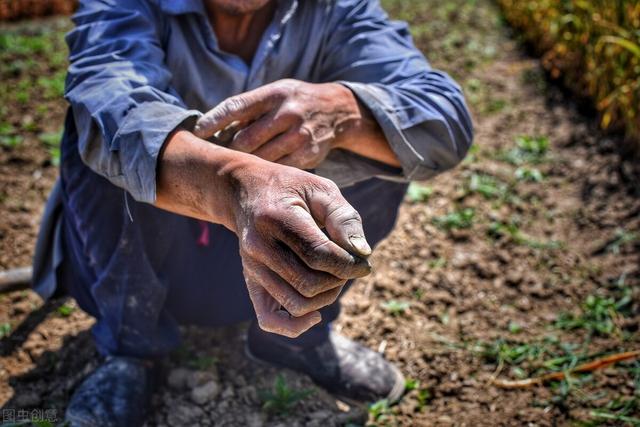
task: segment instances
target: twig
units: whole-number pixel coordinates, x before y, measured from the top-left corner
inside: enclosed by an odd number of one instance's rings
[[[493,378],[491,381],[495,386],[502,388],[510,389],[527,388],[532,386],[544,384],[549,381],[565,379],[569,375],[575,373],[591,372],[611,365],[615,363],[640,357],[640,350],[635,350],[611,355],[586,363],[580,365],[570,371],[554,372],[536,377],[513,381],[509,380],[502,380]]]

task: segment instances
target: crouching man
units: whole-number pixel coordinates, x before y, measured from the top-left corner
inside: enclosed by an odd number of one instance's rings
[[[377,353],[331,331],[330,324],[339,314],[339,298],[352,279],[369,274],[371,248],[391,231],[409,179],[428,179],[460,162],[472,141],[471,121],[459,87],[448,76],[433,69],[413,45],[406,25],[390,21],[376,0],[84,0],[74,18],[76,28],[66,37],[71,52],[65,95],[70,105],[62,145],[61,176],[47,207],[35,259],[35,289],[47,299],[59,288],[73,296],[81,308],[96,318],[92,336],[105,361],[78,386],[65,414],[71,426],[140,426],[153,389],[156,362],[179,345],[179,324],[215,326],[250,320],[246,352],[255,359],[300,371],[335,395],[350,400],[398,399],[405,385],[401,373]]]

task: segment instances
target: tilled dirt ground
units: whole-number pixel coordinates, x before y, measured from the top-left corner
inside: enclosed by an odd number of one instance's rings
[[[374,274],[357,282],[345,298],[343,314],[335,326],[341,332],[381,352],[399,365],[410,380],[403,401],[391,407],[382,401],[368,407],[350,407],[332,398],[301,375],[257,365],[243,356],[243,326],[217,330],[184,328],[185,345],[166,362],[167,382],[154,398],[154,411],[147,426],[267,425],[274,426],[377,425],[634,425],[640,417],[640,362],[629,361],[589,374],[530,388],[506,390],[493,385],[493,378],[514,380],[569,368],[604,355],[639,349],[640,291],[640,186],[634,162],[620,154],[620,140],[599,134],[595,118],[582,114],[556,87],[550,87],[536,60],[529,58],[502,25],[498,12],[489,1],[405,2],[389,0],[384,3],[392,15],[410,21],[416,41],[434,65],[452,73],[463,84],[476,118],[476,146],[459,168],[432,181],[411,186],[394,232],[374,251]],[[11,410],[51,409],[59,418],[74,387],[98,363],[88,330],[93,322],[70,301],[56,300],[44,304],[29,290],[0,296],[0,402],[4,416]],[[54,73],[63,65],[10,70],[4,57],[1,121],[15,127],[25,140],[15,147],[0,146],[0,268],[29,264],[42,205],[55,177],[51,148],[41,142],[41,132],[55,132],[63,121],[63,101],[43,99],[44,94],[32,89],[30,102],[20,103],[13,98],[24,79],[36,80],[43,72]],[[58,34],[69,22],[59,19],[3,29],[1,34],[50,31],[54,50],[61,50]],[[37,54],[46,64],[47,49]],[[24,61],[16,52],[9,62]],[[284,393],[273,395],[276,383]]]

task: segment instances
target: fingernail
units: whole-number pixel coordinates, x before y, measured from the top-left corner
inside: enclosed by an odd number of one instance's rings
[[[365,256],[369,256],[372,252],[370,247],[366,240],[363,236],[353,236],[349,238],[352,245],[361,255]]]

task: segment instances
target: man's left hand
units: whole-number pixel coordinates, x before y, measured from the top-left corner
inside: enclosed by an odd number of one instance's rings
[[[229,148],[253,154],[266,160],[303,169],[312,169],[321,163],[332,148],[341,148],[344,142],[342,137],[348,129],[358,126],[362,119],[361,110],[355,97],[347,87],[337,83],[314,84],[290,79],[284,79],[227,99],[201,117],[196,124],[194,132],[198,137],[209,139],[229,127],[240,129],[233,137]]]

